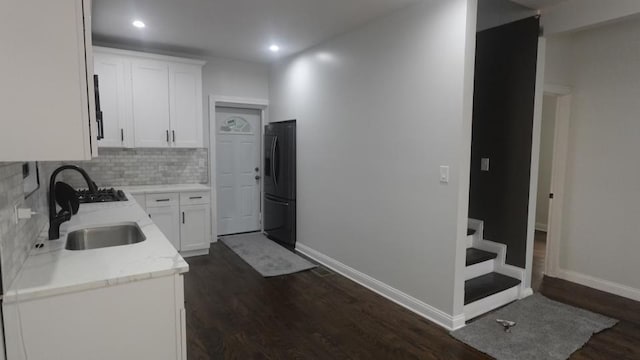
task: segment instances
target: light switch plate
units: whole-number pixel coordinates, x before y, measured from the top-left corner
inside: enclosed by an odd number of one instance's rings
[[[487,171],[488,173],[489,169],[490,159],[488,158],[482,158],[481,161],[481,171]]]
[[[449,181],[449,166],[440,166],[440,182],[443,183],[448,183]]]

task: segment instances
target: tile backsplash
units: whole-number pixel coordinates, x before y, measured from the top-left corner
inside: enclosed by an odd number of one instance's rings
[[[207,184],[209,180],[208,149],[202,148],[200,149],[99,149],[99,157],[90,161],[70,162],[84,168],[99,187],[112,186],[151,185],[176,184]],[[79,174],[66,171],[61,174],[62,180],[77,188],[85,188],[86,184]]]
[[[40,233],[48,222],[47,211],[47,198],[46,181],[49,171],[48,163],[40,163],[40,188],[25,200],[24,195],[22,169],[22,163],[0,163],[0,255],[2,275],[2,289],[4,294],[13,281]],[[30,219],[20,221],[16,224],[14,220],[14,205],[30,208],[38,213]]]
[[[99,149],[99,157],[90,161],[70,162],[84,168],[99,187],[114,186],[209,183],[208,149]],[[7,290],[13,281],[40,233],[48,223],[47,188],[51,171],[64,163],[57,162],[40,162],[40,188],[25,200],[24,193],[22,171],[22,163],[16,162],[0,163],[0,263],[3,294]],[[75,187],[87,187],[80,175],[71,171],[64,171],[58,178]],[[13,219],[14,215],[14,207],[16,205],[33,209],[38,214],[27,220],[22,220],[16,224]]]

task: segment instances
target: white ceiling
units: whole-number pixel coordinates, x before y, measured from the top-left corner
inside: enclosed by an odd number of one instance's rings
[[[537,9],[539,10],[552,6],[567,0],[511,0],[511,1],[532,9]]]
[[[104,44],[108,43],[188,54],[220,56],[245,60],[265,62],[300,51],[359,26],[375,18],[420,0],[93,0],[93,27],[94,41]],[[138,29],[130,25],[135,18],[146,22],[146,28]],[[276,43],[282,48],[276,56],[267,49],[271,43]]]

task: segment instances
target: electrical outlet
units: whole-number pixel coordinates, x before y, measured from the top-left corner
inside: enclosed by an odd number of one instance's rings
[[[489,170],[490,159],[488,158],[482,158],[481,161],[481,171],[485,171],[488,172]]]
[[[29,208],[22,208],[18,207],[21,205],[17,204],[15,205],[14,206],[14,213],[13,220],[15,224],[18,224],[20,220],[24,220],[29,219],[34,215],[37,213],[31,210],[33,209]]]

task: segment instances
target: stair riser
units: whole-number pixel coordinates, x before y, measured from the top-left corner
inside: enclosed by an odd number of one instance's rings
[[[520,286],[516,286],[474,302],[468,304],[464,306],[464,310],[465,320],[467,321],[514,301],[516,301],[519,297],[519,290]]]
[[[495,268],[495,259],[491,259],[493,260],[488,260],[480,263],[468,266],[465,269],[465,281],[474,278],[493,272]]]
[[[468,235],[467,237],[467,241],[466,248],[470,248],[474,246],[473,245],[474,235]]]

